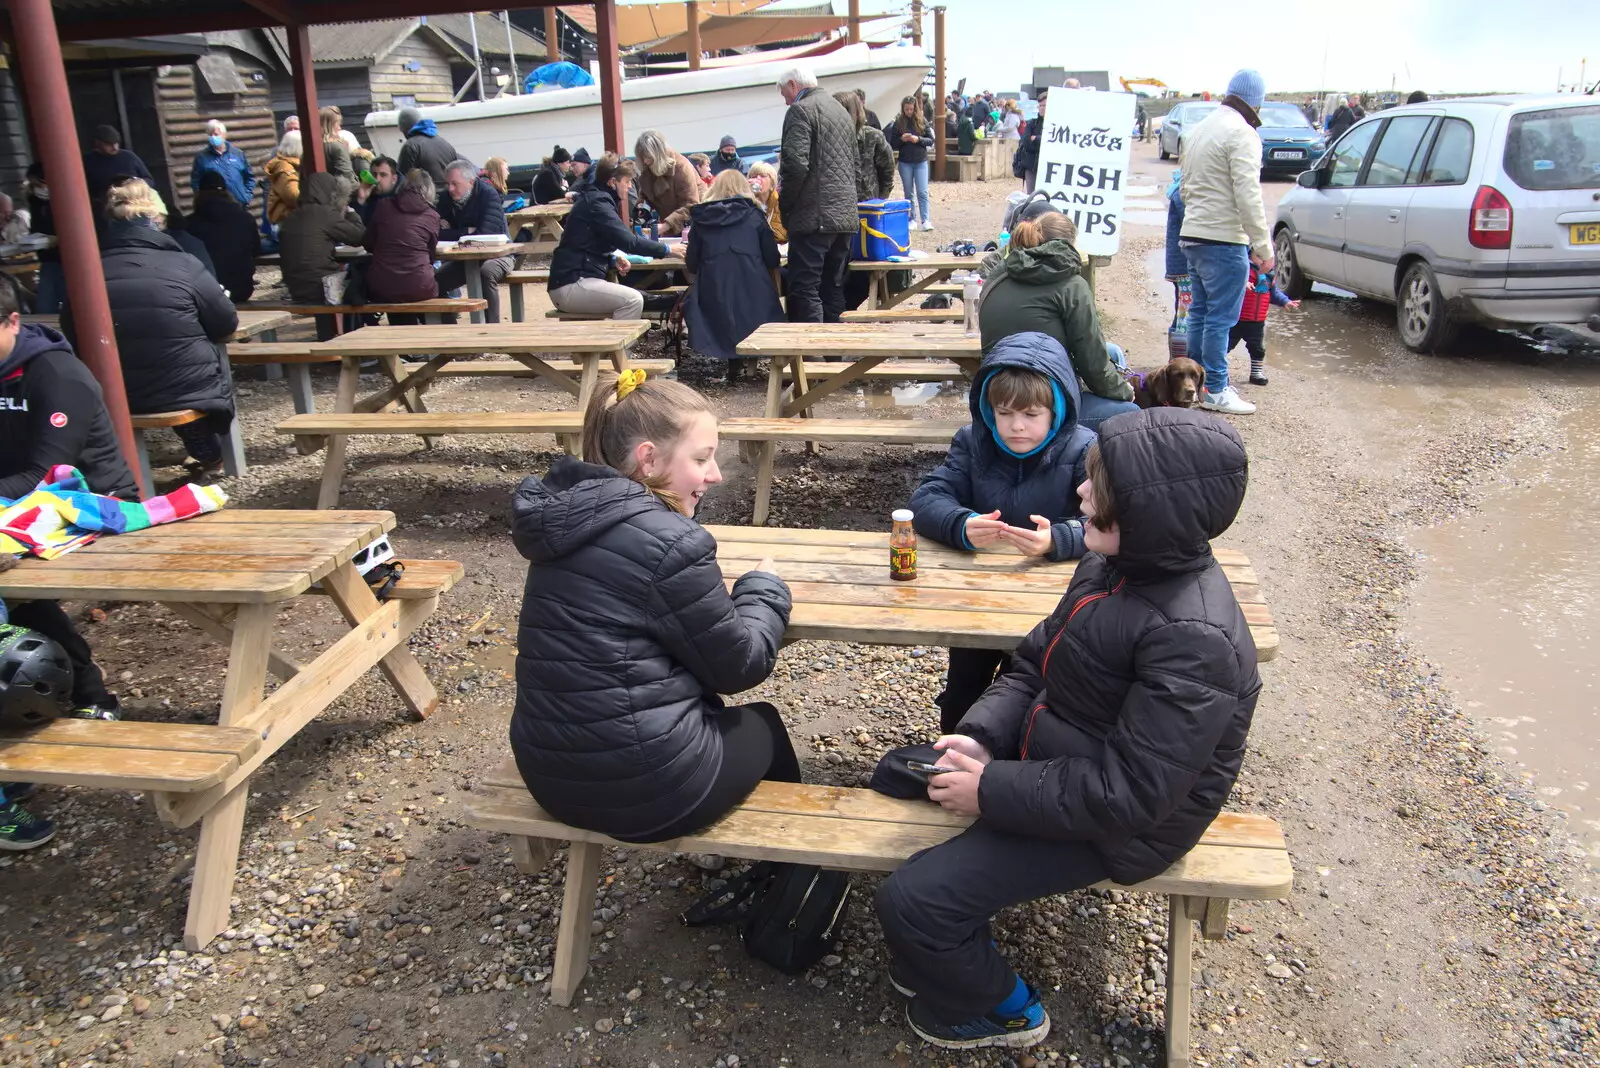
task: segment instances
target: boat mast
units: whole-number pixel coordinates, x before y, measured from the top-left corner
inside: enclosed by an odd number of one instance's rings
[[[512,27],[509,16],[509,10],[502,10],[502,16],[504,20],[508,50],[512,90],[514,94],[520,92],[520,84],[516,58]]]

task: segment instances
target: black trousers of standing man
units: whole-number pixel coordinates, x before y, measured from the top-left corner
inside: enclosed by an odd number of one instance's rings
[[[818,233],[805,235],[790,235],[788,267],[788,314],[790,322],[817,322],[838,323],[845,308],[844,281],[849,258],[850,233]]]

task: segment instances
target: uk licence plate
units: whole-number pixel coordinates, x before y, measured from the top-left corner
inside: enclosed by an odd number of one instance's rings
[[[1569,239],[1571,245],[1600,245],[1600,223],[1582,223],[1580,224],[1569,224],[1570,235]]]
[[[1303,159],[1305,155],[1304,151],[1291,149],[1279,149],[1272,152],[1272,158],[1277,159]]]

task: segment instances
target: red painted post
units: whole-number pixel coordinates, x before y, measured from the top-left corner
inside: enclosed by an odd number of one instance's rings
[[[291,67],[291,76],[295,91],[297,112],[300,117],[303,144],[301,166],[304,172],[322,172],[327,170],[321,132],[313,59],[310,45],[308,28],[304,25],[286,27]]]
[[[546,62],[552,63],[561,62],[560,39],[559,12],[555,6],[547,6],[544,11],[545,22]]]
[[[135,477],[140,477],[137,456],[91,206],[51,0],[10,0],[11,25],[30,110],[30,120],[50,189],[58,241],[77,342],[77,353],[98,380],[124,457]],[[154,487],[140,485],[147,496]]]
[[[595,10],[599,59],[599,79],[604,143],[606,151],[613,152],[621,156],[625,155],[621,79],[621,59],[616,45],[617,39],[616,10],[615,0],[595,0]]]

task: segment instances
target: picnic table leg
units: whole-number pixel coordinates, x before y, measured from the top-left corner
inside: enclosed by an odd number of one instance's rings
[[[790,356],[795,395],[797,397],[803,396],[809,389],[808,379],[804,366],[804,357],[799,354]],[[818,455],[820,451],[819,443],[815,441],[807,441],[805,446],[809,455]],[[808,408],[798,413],[804,418],[814,418],[814,411]]]
[[[561,916],[558,927],[550,995],[552,1002],[563,1007],[570,1005],[587,970],[591,937],[591,919],[598,882],[601,845],[590,842],[570,842]]]
[[[379,661],[379,668],[397,694],[410,710],[420,718],[426,718],[438,705],[437,691],[415,658],[402,643]],[[348,624],[355,626],[379,610],[380,604],[352,563],[345,563],[322,580],[323,587]]]
[[[290,363],[288,369],[289,387],[296,414],[310,414],[315,412],[315,402],[310,373],[309,365],[302,363]]]
[[[769,507],[776,443],[768,441],[754,444],[757,465],[755,501],[752,521],[755,526],[765,525]],[[783,375],[785,356],[774,356],[769,359],[769,374],[765,417],[773,419],[783,418]]]
[[[1166,1068],[1189,1068],[1191,1008],[1193,921],[1189,905],[1190,899],[1183,894],[1171,894],[1169,898],[1168,960],[1166,1002]]]
[[[482,299],[482,292],[481,261],[474,259],[470,259],[465,262],[465,277],[467,294],[471,299]],[[481,311],[473,311],[470,315],[470,321],[474,324],[484,324],[486,315]]]
[[[318,509],[336,506],[342,484],[347,448],[347,434],[333,434],[326,439],[325,465],[317,502]],[[335,414],[347,414],[353,411],[359,378],[359,357],[342,356],[334,409]]]
[[[557,840],[519,835],[511,836],[510,849],[514,865],[521,874],[537,874],[548,864],[556,848],[561,844]]]
[[[513,322],[518,323],[525,323],[524,286],[520,283],[508,285],[509,291],[510,314]]]
[[[248,798],[248,780],[233,789],[203,817],[188,908],[184,940],[187,951],[197,952],[228,926],[229,910]],[[267,604],[241,604],[236,617],[219,721],[225,727],[243,718],[260,703],[268,664],[274,608]]]
[[[586,413],[590,402],[598,385],[599,362],[603,354],[596,352],[581,353],[583,362],[581,367],[577,403],[579,413]],[[581,456],[581,435],[562,435],[559,440],[568,455]],[[610,354],[614,364],[626,358],[617,353]]]
[[[148,454],[148,448],[143,429],[135,427],[133,431],[137,460],[139,467],[138,474],[145,492],[153,495],[156,490]]]
[[[399,399],[406,409],[413,414],[428,412],[421,395],[422,387],[412,387],[401,392]],[[400,357],[394,353],[378,357],[387,374],[395,383],[401,382],[406,374]],[[420,435],[427,448],[431,449],[435,443],[435,436]]]

